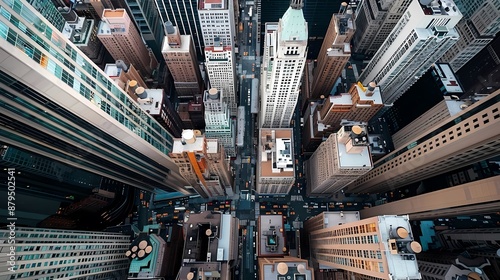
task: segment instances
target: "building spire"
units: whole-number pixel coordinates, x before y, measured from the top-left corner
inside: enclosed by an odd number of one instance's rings
[[[301,10],[304,5],[303,0],[291,0],[290,6],[292,9],[296,9]]]

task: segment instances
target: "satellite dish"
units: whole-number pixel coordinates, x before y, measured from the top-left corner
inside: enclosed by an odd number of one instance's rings
[[[450,97],[453,99],[459,100],[460,98],[456,95],[451,95]]]

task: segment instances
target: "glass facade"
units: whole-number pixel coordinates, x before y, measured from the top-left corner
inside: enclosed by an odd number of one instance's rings
[[[46,24],[39,14],[32,11],[30,7],[19,0],[2,0],[0,10],[0,37],[23,51],[29,57],[46,69],[55,77],[72,87],[78,93],[94,103],[99,108],[165,154],[171,152],[172,142],[172,136],[156,121],[129,98],[126,93],[122,90],[87,58],[82,54],[57,31],[51,26]]]
[[[0,123],[3,127],[0,131],[0,138],[8,145],[21,148],[80,169],[146,190],[180,191],[186,194],[190,192],[185,189],[186,182],[178,172],[178,167],[168,157],[173,145],[172,135],[149,114],[142,109],[100,69],[24,0],[0,0],[0,51],[7,60],[0,62]],[[20,69],[28,71],[20,74]]]

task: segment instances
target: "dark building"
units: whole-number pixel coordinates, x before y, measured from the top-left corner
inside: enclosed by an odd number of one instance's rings
[[[197,5],[197,1],[185,0],[175,0],[171,1],[163,0],[154,0],[156,3],[159,10],[162,22],[170,21],[175,26],[179,28],[180,35],[191,35],[198,58],[198,60],[203,61],[204,55],[204,43],[202,35],[201,26],[199,21]],[[153,1],[145,1],[149,3]]]
[[[163,39],[164,39],[164,32],[163,23],[160,17],[159,12],[155,5],[154,1],[125,0],[131,13],[131,15],[147,46],[153,53],[158,61],[164,61],[161,51]]]

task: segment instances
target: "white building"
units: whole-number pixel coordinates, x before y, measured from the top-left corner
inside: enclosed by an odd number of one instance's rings
[[[366,131],[366,126],[358,125],[352,126],[345,126],[340,129],[338,133],[331,134],[327,140],[321,143],[317,149],[306,163],[308,195],[327,195],[336,193],[353,181],[369,171],[372,167],[372,162],[368,145],[368,137]]]
[[[383,0],[379,1],[373,0],[365,0],[367,1],[362,1],[356,11],[356,17],[355,22],[357,29],[356,33],[354,35],[354,52],[359,53],[363,53],[369,55],[376,53],[379,48],[388,36],[403,14],[411,1],[405,0]]]
[[[287,194],[295,182],[294,169],[293,133],[291,128],[266,129],[264,128],[260,130],[258,158],[259,159],[257,175],[257,185],[256,192],[260,194]]]
[[[234,49],[229,46],[215,45],[217,46],[209,46],[205,47],[205,65],[208,75],[210,83],[210,87],[220,89],[224,92],[227,104],[229,108],[229,112],[231,116],[236,116],[237,112],[236,91],[235,87],[236,81],[236,68],[234,56]]]
[[[440,61],[447,62],[451,65],[452,69],[456,72],[476,55],[493,40],[494,36],[500,31],[500,0],[474,1],[465,1],[464,7],[458,5],[462,0],[456,0],[457,5],[464,16],[461,21],[457,24],[456,28],[460,36],[458,42],[444,54]]]
[[[204,92],[203,100],[205,108],[205,135],[209,138],[213,138],[218,139],[220,143],[224,146],[225,151],[228,156],[236,156],[235,145],[235,126],[230,116],[225,96],[223,90],[215,88],[212,88]]]
[[[305,64],[307,52],[308,29],[307,24],[304,18],[302,8],[303,4],[301,0],[294,0],[288,9],[278,23],[266,23],[265,28],[264,51],[261,76],[261,107],[260,126],[264,128],[280,128],[289,127],[292,116],[298,99],[303,71]]]
[[[214,46],[216,45],[215,41],[219,40],[219,44],[226,46],[234,46],[235,28],[235,22],[233,2],[232,0],[200,0],[198,3],[198,14],[202,32],[205,47]]]
[[[381,87],[383,102],[392,103],[396,100],[442,56],[449,48],[455,44],[459,36],[454,27],[463,16],[454,5],[453,1],[432,2],[428,5],[421,5],[418,0],[413,0],[406,11],[360,76],[360,80],[365,84],[374,81]]]

